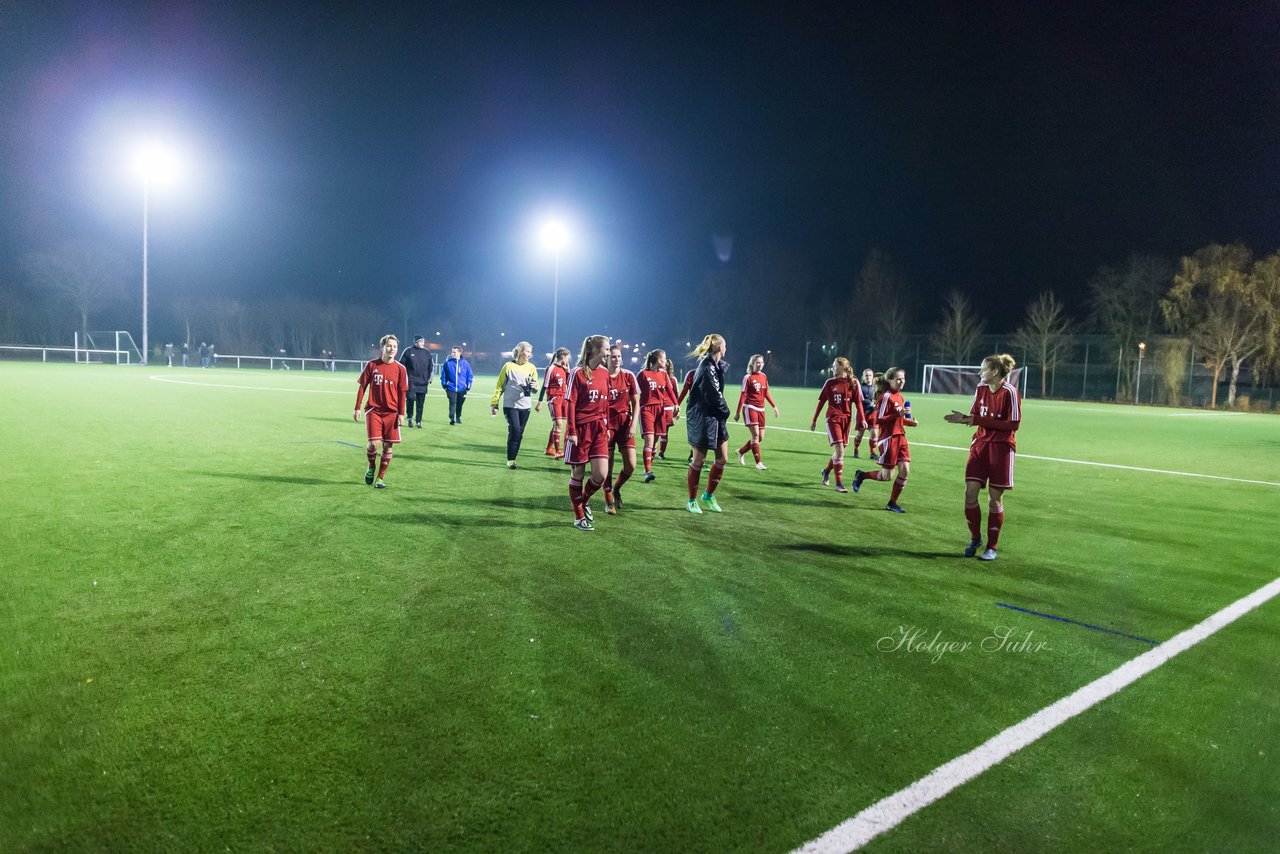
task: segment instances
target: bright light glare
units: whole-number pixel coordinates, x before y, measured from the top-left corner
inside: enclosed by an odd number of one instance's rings
[[[139,148],[135,155],[135,168],[140,176],[149,182],[168,183],[176,179],[181,170],[181,159],[172,147],[156,142],[149,142]]]
[[[553,217],[543,221],[539,228],[539,239],[544,248],[554,252],[558,252],[567,247],[571,239],[571,231],[566,223],[561,218]]]

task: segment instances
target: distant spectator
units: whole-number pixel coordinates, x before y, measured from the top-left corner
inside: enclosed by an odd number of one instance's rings
[[[215,345],[211,342],[208,347],[209,361],[208,367],[212,367],[216,366],[216,359],[217,355]]]
[[[182,367],[188,368],[189,366],[191,351],[191,346],[189,341],[184,341],[182,348]]]
[[[451,349],[449,358],[442,364],[440,372],[441,382],[449,401],[449,422],[451,426],[461,423],[461,415],[465,398],[473,383],[473,374],[471,366],[462,356],[462,350],[456,346]]]
[[[209,345],[205,342],[202,341],[198,349],[198,353],[200,361],[200,368],[209,368]]]
[[[173,365],[174,349],[173,343],[166,343],[164,346],[164,355],[166,360],[167,366],[171,368]]]
[[[414,345],[404,350],[400,359],[408,374],[409,392],[406,412],[407,426],[421,428],[424,403],[435,367],[433,354],[426,348],[424,336],[419,335],[414,337]]]

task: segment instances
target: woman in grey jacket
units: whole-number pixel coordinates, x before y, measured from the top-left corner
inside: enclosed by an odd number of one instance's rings
[[[704,509],[713,512],[722,512],[714,494],[723,474],[728,458],[727,446],[728,438],[727,421],[731,411],[724,397],[724,381],[728,365],[723,359],[728,349],[724,337],[716,332],[706,336],[690,355],[700,357],[694,372],[693,382],[687,400],[686,421],[687,437],[693,451],[688,474],[688,512],[701,514]],[[706,455],[710,451],[714,451],[714,461],[709,472],[706,490],[702,493],[700,507],[697,492]]]

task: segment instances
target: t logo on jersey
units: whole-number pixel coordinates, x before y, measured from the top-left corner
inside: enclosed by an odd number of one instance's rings
[[[594,403],[598,401],[599,397],[599,390],[591,388],[587,390],[588,392],[588,399],[590,403]]]
[[[833,395],[834,402],[838,405],[842,405],[843,401],[843,395],[838,392]]]
[[[753,391],[759,392],[761,388],[760,382],[756,381],[752,381]]]

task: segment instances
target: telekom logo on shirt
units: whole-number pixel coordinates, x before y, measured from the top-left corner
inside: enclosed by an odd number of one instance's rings
[[[592,388],[588,388],[588,396],[589,402],[594,403],[599,399],[599,390]]]
[[[761,391],[761,384],[757,381],[752,381],[753,390],[757,392]]]

